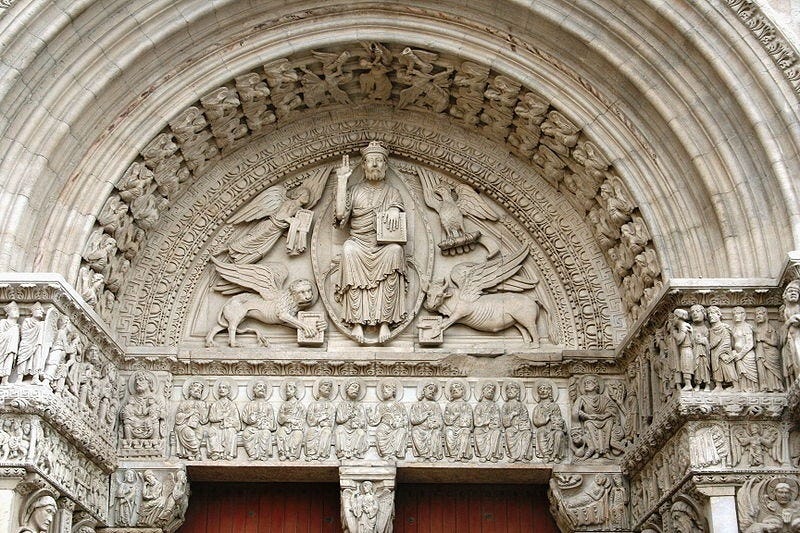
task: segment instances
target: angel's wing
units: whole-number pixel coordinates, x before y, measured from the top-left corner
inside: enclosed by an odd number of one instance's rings
[[[340,53],[340,54],[328,52],[323,52],[312,50],[312,55],[324,65],[326,66],[335,62],[342,56],[345,52]]]
[[[782,439],[778,430],[773,427],[764,429],[764,436],[772,441],[769,452],[771,457],[777,464],[781,464],[782,450]]]
[[[304,204],[304,208],[309,209],[313,208],[322,196],[329,177],[331,173],[331,167],[327,165],[322,167],[315,169],[309,173],[308,177],[303,181],[301,187],[306,188],[309,192],[309,198],[308,203]]]
[[[46,313],[44,321],[44,324],[42,340],[42,353],[46,355],[54,343],[58,333],[58,322],[60,315],[58,311],[52,306]]]
[[[739,524],[742,531],[747,531],[758,517],[760,510],[760,506],[759,495],[761,487],[766,481],[765,480],[759,481],[756,477],[746,481],[744,485],[737,491],[737,511]]]
[[[518,272],[529,253],[528,247],[522,247],[516,252],[506,256],[501,256],[496,259],[481,264],[469,263],[461,263],[455,266],[451,272],[450,277],[452,282],[461,289],[461,300],[475,301],[487,290],[493,288],[512,277]]]
[[[394,516],[394,499],[392,491],[388,489],[384,489],[376,498],[378,500],[379,506],[376,524],[376,531],[379,533],[387,533],[391,530],[390,525],[392,524]]]
[[[494,221],[498,221],[498,216],[489,203],[472,188],[464,184],[459,184],[455,186],[457,197],[456,204],[464,215],[468,215],[480,219]]]
[[[341,509],[341,516],[342,524],[348,531],[353,532],[359,531],[357,519],[353,511],[353,502],[356,492],[351,489],[344,489],[341,499],[342,506]]]
[[[286,198],[286,191],[284,185],[280,184],[269,188],[262,192],[247,204],[229,219],[230,223],[235,224],[247,222],[267,217],[274,213]]]
[[[228,283],[257,292],[265,299],[271,299],[281,290],[288,275],[288,270],[285,264],[273,262],[262,264],[242,264],[224,263],[212,257],[212,261],[218,274]],[[216,289],[225,294],[230,294],[237,292],[227,284],[223,284],[222,289]]]
[[[441,182],[441,179],[434,173],[419,166],[418,173],[423,191],[423,196],[426,204],[431,208],[438,212],[441,202],[436,196],[434,192]]]

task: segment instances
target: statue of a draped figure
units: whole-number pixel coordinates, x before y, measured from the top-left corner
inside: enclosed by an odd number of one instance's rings
[[[392,327],[403,322],[407,314],[404,306],[407,287],[406,263],[403,245],[397,242],[379,242],[378,235],[379,220],[391,232],[400,228],[405,208],[399,190],[386,181],[389,151],[377,141],[372,141],[362,151],[363,159],[364,181],[347,188],[347,181],[353,171],[349,165],[349,157],[344,155],[342,165],[337,171],[338,185],[336,190],[335,219],[336,225],[343,226],[349,223],[350,230],[349,237],[342,246],[339,281],[336,286],[335,297],[342,305],[342,321],[349,327],[352,337],[359,343],[365,343],[365,328],[371,326],[378,327],[378,343],[382,343],[389,339]]]

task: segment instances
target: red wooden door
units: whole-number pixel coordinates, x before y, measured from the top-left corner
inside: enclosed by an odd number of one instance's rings
[[[179,529],[181,533],[341,533],[338,484],[268,483],[204,483],[192,482],[191,487],[192,494],[184,525]]]
[[[549,513],[546,486],[484,484],[480,485],[400,484],[397,489],[394,533],[438,533],[442,532],[473,533],[559,533]]]

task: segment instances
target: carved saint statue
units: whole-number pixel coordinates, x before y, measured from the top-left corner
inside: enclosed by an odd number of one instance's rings
[[[436,400],[439,393],[439,384],[434,381],[429,381],[422,384],[421,388],[418,392],[418,401],[413,404],[410,409],[410,415],[412,450],[415,457],[430,461],[443,459],[442,440],[443,417],[441,408]]]
[[[519,382],[511,381],[504,385],[503,390],[505,402],[501,408],[501,419],[505,434],[506,446],[510,462],[529,461],[533,455],[532,444],[532,426],[530,417],[527,407],[522,401],[523,390]]]
[[[566,425],[560,407],[555,401],[555,393],[551,384],[545,381],[536,383],[536,394],[538,398],[538,402],[533,410],[532,422],[536,428],[536,455],[548,462],[559,462],[564,459],[566,439]]]
[[[382,458],[392,458],[403,459],[406,455],[408,431],[408,414],[404,405],[399,402],[398,395],[402,393],[399,383],[396,379],[385,379],[378,383],[377,393],[382,402],[373,410],[368,409],[370,424],[376,426],[375,434],[377,451]]]
[[[459,378],[449,382],[446,387],[445,392],[448,402],[445,407],[443,418],[445,423],[444,438],[444,450],[447,457],[456,461],[464,461],[472,459],[473,455],[471,440],[473,425],[473,409],[467,401],[468,388],[465,382]]]
[[[367,418],[365,408],[361,402],[366,391],[362,382],[357,379],[352,379],[345,382],[343,391],[344,399],[336,406],[336,420],[335,439],[337,456],[341,459],[363,458],[368,450],[367,433]]]
[[[711,357],[711,363],[713,378],[716,383],[715,390],[722,390],[725,384],[732,384],[735,391],[739,389],[735,357],[733,350],[733,340],[730,327],[721,320],[721,310],[716,306],[711,306],[707,309],[708,319],[710,324],[709,333],[709,345]]]
[[[57,504],[55,500],[51,495],[46,494],[37,497],[27,505],[21,518],[21,526],[17,533],[49,533],[57,511]]]
[[[577,445],[576,454],[583,459],[598,458],[608,458],[621,455],[624,450],[624,434],[621,422],[621,408],[610,395],[603,389],[603,384],[597,376],[587,375],[578,380],[579,394],[575,400],[573,407],[574,417],[580,426],[577,432],[573,430],[572,441]]]
[[[135,470],[131,469],[127,469],[119,473],[114,494],[116,514],[116,521],[118,525],[130,527],[134,525],[137,512],[137,495],[139,479]]]
[[[359,343],[365,343],[365,327],[378,326],[378,344],[387,341],[391,335],[391,328],[403,322],[406,316],[404,303],[407,286],[405,254],[402,243],[385,241],[378,235],[379,227],[385,227],[389,234],[401,231],[405,208],[400,192],[386,181],[389,151],[377,141],[373,141],[362,150],[365,181],[348,188],[347,181],[353,171],[350,167],[348,155],[343,157],[342,166],[336,170],[338,180],[335,203],[335,222],[342,226],[349,223],[350,233],[342,248],[339,280],[336,286],[336,298],[342,305],[342,321],[351,328],[351,335]]]
[[[212,460],[227,459],[235,459],[237,452],[237,435],[241,427],[240,413],[234,401],[236,389],[228,380],[221,379],[216,382],[215,391],[216,400],[210,404],[208,416],[209,423],[207,449],[208,458]]]
[[[31,376],[34,383],[40,383],[44,381],[44,370],[47,356],[56,336],[58,313],[52,306],[46,313],[42,305],[37,302],[31,307],[31,316],[26,318],[22,322],[20,343],[16,361],[18,374],[22,377]]]
[[[745,309],[741,307],[736,307],[733,309],[732,346],[738,377],[739,389],[745,392],[754,392],[758,391],[758,369],[756,360],[754,331],[751,325],[745,322],[746,314]]]
[[[750,467],[773,466],[781,464],[782,439],[778,430],[774,427],[765,427],[757,423],[752,423],[744,427],[737,427],[732,432],[732,467],[741,465]]]
[[[134,439],[143,440],[157,440],[163,438],[163,426],[166,415],[166,409],[165,400],[156,395],[157,387],[157,381],[155,375],[148,371],[138,370],[131,375],[128,386],[129,394],[120,412],[120,416],[124,439],[129,442]]]
[[[244,447],[250,459],[257,460],[268,460],[272,454],[272,432],[276,430],[276,425],[274,411],[268,400],[269,389],[265,381],[258,379],[251,383],[248,389],[250,400],[243,408],[241,412],[241,418],[244,429],[242,433],[242,439]]]
[[[367,480],[357,484],[355,488],[343,489],[341,498],[342,504],[342,520],[345,533],[390,533],[392,529],[392,520],[394,516],[394,500],[393,491],[387,487],[377,492],[372,481]]]
[[[177,446],[176,455],[180,458],[191,460],[201,460],[200,446],[203,442],[205,434],[204,430],[208,422],[208,405],[205,400],[208,392],[204,383],[198,379],[192,379],[185,383],[183,389],[184,398],[178,406],[175,417],[174,432]]]
[[[758,369],[759,389],[765,392],[782,392],[784,388],[784,372],[780,349],[780,337],[778,332],[770,323],[766,307],[758,307],[755,311],[755,321],[756,325],[754,330],[756,359]]]
[[[305,414],[300,400],[301,390],[295,381],[288,380],[283,383],[281,390],[284,400],[278,410],[277,419],[278,428],[276,434],[278,456],[282,460],[296,460],[300,457],[302,446]]]
[[[306,416],[307,427],[305,438],[305,460],[329,459],[333,438],[333,431],[336,415],[335,406],[331,400],[334,395],[334,382],[328,378],[322,378],[314,386],[314,401],[309,405]]]
[[[473,421],[474,425],[474,434],[475,456],[481,460],[495,462],[504,457],[502,437],[503,433],[499,408],[496,401],[498,394],[498,385],[494,382],[488,381],[480,384],[478,392],[479,400],[474,409]]]
[[[800,280],[793,280],[787,284],[783,294],[783,299],[784,303],[781,308],[781,312],[784,323],[785,334],[784,347],[784,357],[786,362],[787,372],[787,377],[793,382],[800,374]]]
[[[158,478],[152,470],[145,470],[142,475],[143,480],[141,502],[137,525],[144,526],[152,526],[156,524],[162,511],[166,502],[165,498],[163,482]]]
[[[671,333],[672,348],[676,354],[671,358],[679,364],[675,369],[675,375],[678,385],[683,382],[683,390],[689,391],[694,389],[692,381],[695,368],[695,356],[692,341],[692,326],[689,322],[689,315],[685,309],[677,309],[673,311]]]
[[[18,305],[13,301],[3,307],[7,317],[0,320],[0,384],[7,384],[16,357],[19,349],[20,337],[20,330],[19,321],[20,315]]]
[[[709,335],[708,327],[706,323],[706,313],[705,309],[702,305],[696,304],[691,306],[689,312],[691,320],[691,340],[693,349],[694,363],[694,374],[695,390],[700,390],[709,391],[712,382],[711,375],[709,341],[708,339]]]

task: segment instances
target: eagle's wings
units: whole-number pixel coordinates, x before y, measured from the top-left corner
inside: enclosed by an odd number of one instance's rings
[[[464,184],[458,184],[455,188],[457,196],[456,204],[464,215],[472,216],[476,218],[484,220],[497,221],[499,217],[488,202],[471,187]]]
[[[227,282],[216,288],[223,294],[232,294],[239,292],[241,288],[257,292],[266,300],[273,299],[281,290],[288,275],[288,268],[284,263],[271,262],[263,264],[239,264],[220,262],[212,256],[211,260],[217,273]]]
[[[453,268],[450,274],[451,281],[461,289],[461,299],[468,301],[475,301],[486,292],[494,288],[513,277],[521,268],[529,253],[528,247],[521,247],[517,252],[483,263],[460,263]]]

